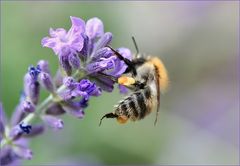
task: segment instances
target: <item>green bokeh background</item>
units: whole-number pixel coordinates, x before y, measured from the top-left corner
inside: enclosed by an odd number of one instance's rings
[[[23,85],[23,76],[26,72],[29,65],[35,65],[39,59],[45,59],[49,61],[52,73],[56,71],[58,64],[57,58],[50,49],[42,48],[40,42],[42,38],[48,35],[48,29],[61,27],[67,29],[71,27],[69,16],[77,16],[86,20],[93,17],[98,17],[104,22],[105,30],[112,32],[114,36],[112,44],[114,48],[125,46],[131,49],[134,54],[135,50],[130,37],[135,35],[140,51],[160,56],[169,71],[171,82],[169,93],[161,97],[161,106],[159,122],[156,127],[152,126],[155,117],[153,114],[138,122],[121,125],[112,120],[106,120],[101,127],[98,127],[99,118],[105,113],[113,110],[112,106],[124,96],[119,94],[117,89],[112,93],[105,93],[100,97],[91,99],[90,105],[87,109],[85,118],[81,120],[68,116],[63,117],[65,124],[63,131],[55,131],[47,130],[45,134],[31,140],[30,146],[34,153],[32,161],[24,161],[24,165],[51,165],[68,164],[129,164],[228,164],[239,164],[239,95],[238,72],[239,2],[136,2],[53,2],[33,2],[29,1],[23,2],[1,2],[1,96],[4,108],[9,118],[19,100],[19,95]],[[43,91],[41,98],[46,97],[47,93]]]

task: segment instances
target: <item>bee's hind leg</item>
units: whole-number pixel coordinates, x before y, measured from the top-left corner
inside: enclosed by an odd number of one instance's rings
[[[112,113],[108,113],[103,116],[100,120],[99,127],[101,124],[103,119],[106,118],[117,118],[119,116],[117,115],[116,114],[111,112]]]

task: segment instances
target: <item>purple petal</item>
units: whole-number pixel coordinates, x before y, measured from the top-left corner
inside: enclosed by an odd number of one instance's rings
[[[33,125],[30,133],[23,136],[26,137],[29,138],[27,137],[32,137],[42,134],[44,131],[44,126],[41,124],[37,124],[39,125]]]
[[[14,148],[13,149],[16,154],[17,155],[21,158],[29,160],[31,160],[33,155],[32,151],[30,149],[23,146],[14,146]]]
[[[65,77],[63,81],[63,84],[69,89],[77,88],[76,87],[76,82],[73,77]]]
[[[35,111],[35,106],[29,101],[25,100],[21,102],[20,105],[20,106],[22,110],[23,111],[27,113],[30,113]]]
[[[72,25],[73,29],[74,27],[74,32],[79,32],[77,33],[82,34],[85,30],[85,22],[80,18],[72,16],[70,16],[71,21]]]
[[[92,59],[92,61],[95,61],[100,59],[101,58],[108,58],[113,55],[112,51],[108,48],[106,47],[104,47],[99,49],[93,54]]]
[[[112,38],[112,33],[108,32],[105,33],[105,34],[101,36],[101,37],[96,44],[94,49],[93,52],[94,52],[101,48],[105,47],[111,42]]]
[[[25,116],[26,115],[22,110],[21,104],[19,104],[15,109],[15,110],[12,115],[11,118],[11,126],[15,126],[16,125],[22,120],[23,120],[23,119]]]
[[[1,149],[0,158],[0,165],[5,166],[19,166],[20,164],[19,159],[13,152],[12,148],[9,146],[7,145]]]
[[[80,61],[79,57],[75,54],[70,54],[68,58],[69,58],[69,62],[72,67],[76,69],[80,68]]]
[[[0,136],[2,139],[2,134],[4,133],[5,129],[5,125],[7,122],[4,110],[3,109],[1,101],[0,104]]]
[[[70,103],[66,103],[62,104],[63,109],[68,113],[73,116],[77,118],[81,118],[79,119],[83,118],[84,114],[82,106],[81,108],[79,104],[72,102]]]
[[[19,125],[17,125],[13,127],[10,131],[9,137],[13,140],[17,140],[22,136],[23,132],[21,128],[20,129]]]
[[[110,71],[107,71],[106,74],[111,75],[117,77],[118,77],[124,73],[127,68],[127,66],[122,60],[118,59],[117,58],[114,62],[115,66],[113,67],[115,68]],[[129,49],[125,48],[119,48],[118,51],[123,57],[129,59],[130,61],[132,57],[131,52]]]
[[[67,34],[66,30],[62,28],[58,28],[55,30],[52,28],[49,29],[49,34],[52,38],[64,36]]]
[[[102,21],[98,18],[94,17],[94,18],[89,19],[86,24],[86,32],[87,36],[91,39],[93,39],[97,37],[101,37],[103,35],[104,31],[104,27]]]
[[[61,66],[67,74],[67,75],[71,75],[72,71],[72,68],[70,64],[69,63],[68,59],[68,55],[64,54],[60,54],[59,57],[59,61]]]
[[[56,117],[49,115],[46,115],[42,116],[43,121],[50,127],[54,129],[62,129],[64,124],[63,125],[63,121],[60,119]]]
[[[131,60],[132,60],[132,56],[131,51],[127,48],[121,47],[123,48],[118,48],[117,50],[123,57],[128,59]]]
[[[124,94],[128,93],[128,89],[124,86],[119,84],[119,87],[120,93]]]
[[[41,59],[38,63],[38,65],[41,70],[42,71],[46,73],[50,74],[49,66],[48,61],[42,60]]]

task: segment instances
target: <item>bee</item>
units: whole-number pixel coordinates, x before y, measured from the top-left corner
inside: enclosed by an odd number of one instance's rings
[[[163,63],[160,58],[152,56],[147,56],[139,53],[137,45],[133,36],[132,38],[137,51],[135,58],[132,59],[132,61],[123,57],[122,55],[112,48],[113,47],[108,46],[113,52],[120,60],[124,61],[127,66],[127,68],[123,75],[118,78],[110,78],[119,84],[120,84],[125,86],[133,92],[118,103],[115,107],[115,111],[105,114],[100,120],[99,126],[100,126],[104,118],[116,118],[118,122],[122,124],[127,122],[128,120],[135,121],[140,120],[144,118],[149,114],[154,111],[156,111],[156,116],[155,120],[154,125],[156,125],[158,118],[160,103],[160,93],[164,93],[167,89],[169,84],[169,80],[167,71]]]

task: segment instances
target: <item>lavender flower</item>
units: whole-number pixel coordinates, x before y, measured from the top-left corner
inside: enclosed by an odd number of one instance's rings
[[[26,134],[22,133],[22,131],[20,130],[18,125],[10,126],[12,125],[8,124],[0,102],[0,109],[1,117],[0,122],[1,128],[0,132],[1,140],[1,144],[6,143],[5,137],[6,138],[11,138],[11,144],[1,147],[0,160],[0,165],[11,165],[15,166],[20,164],[20,159],[31,159],[32,157],[32,152],[28,147],[28,140],[26,137]],[[37,135],[42,133],[44,129],[45,128],[41,125],[34,125],[34,127],[32,130],[32,134],[27,136],[29,138],[30,138]],[[12,121],[20,119],[15,117],[15,118],[10,121]],[[18,111],[17,108],[16,111]],[[11,128],[10,130],[8,129]]]
[[[0,103],[0,129],[1,151],[0,157],[1,165],[19,165],[21,159],[32,159],[33,152],[28,147],[28,139],[43,133],[46,125],[55,130],[62,129],[64,125],[63,120],[57,116],[65,114],[81,119],[84,117],[86,109],[89,104],[89,100],[93,97],[97,97],[101,95],[103,91],[112,92],[115,82],[107,76],[118,78],[125,71],[127,67],[107,46],[111,43],[113,36],[111,32],[104,32],[104,26],[101,20],[95,17],[90,19],[85,23],[82,19],[75,17],[70,17],[72,25],[68,31],[62,28],[55,29],[50,28],[48,37],[43,38],[41,43],[43,47],[51,48],[57,56],[59,61],[60,67],[57,71],[54,78],[50,73],[48,61],[42,60],[38,62],[36,67],[30,66],[24,77],[24,85],[19,102],[10,120],[10,124],[8,124]],[[129,49],[125,48],[116,49],[122,56],[131,60],[131,53]],[[41,89],[45,89],[50,95],[39,103],[39,97]],[[41,124],[34,123],[35,118],[41,118]],[[121,92],[126,92],[125,87],[121,86],[120,89]]]

